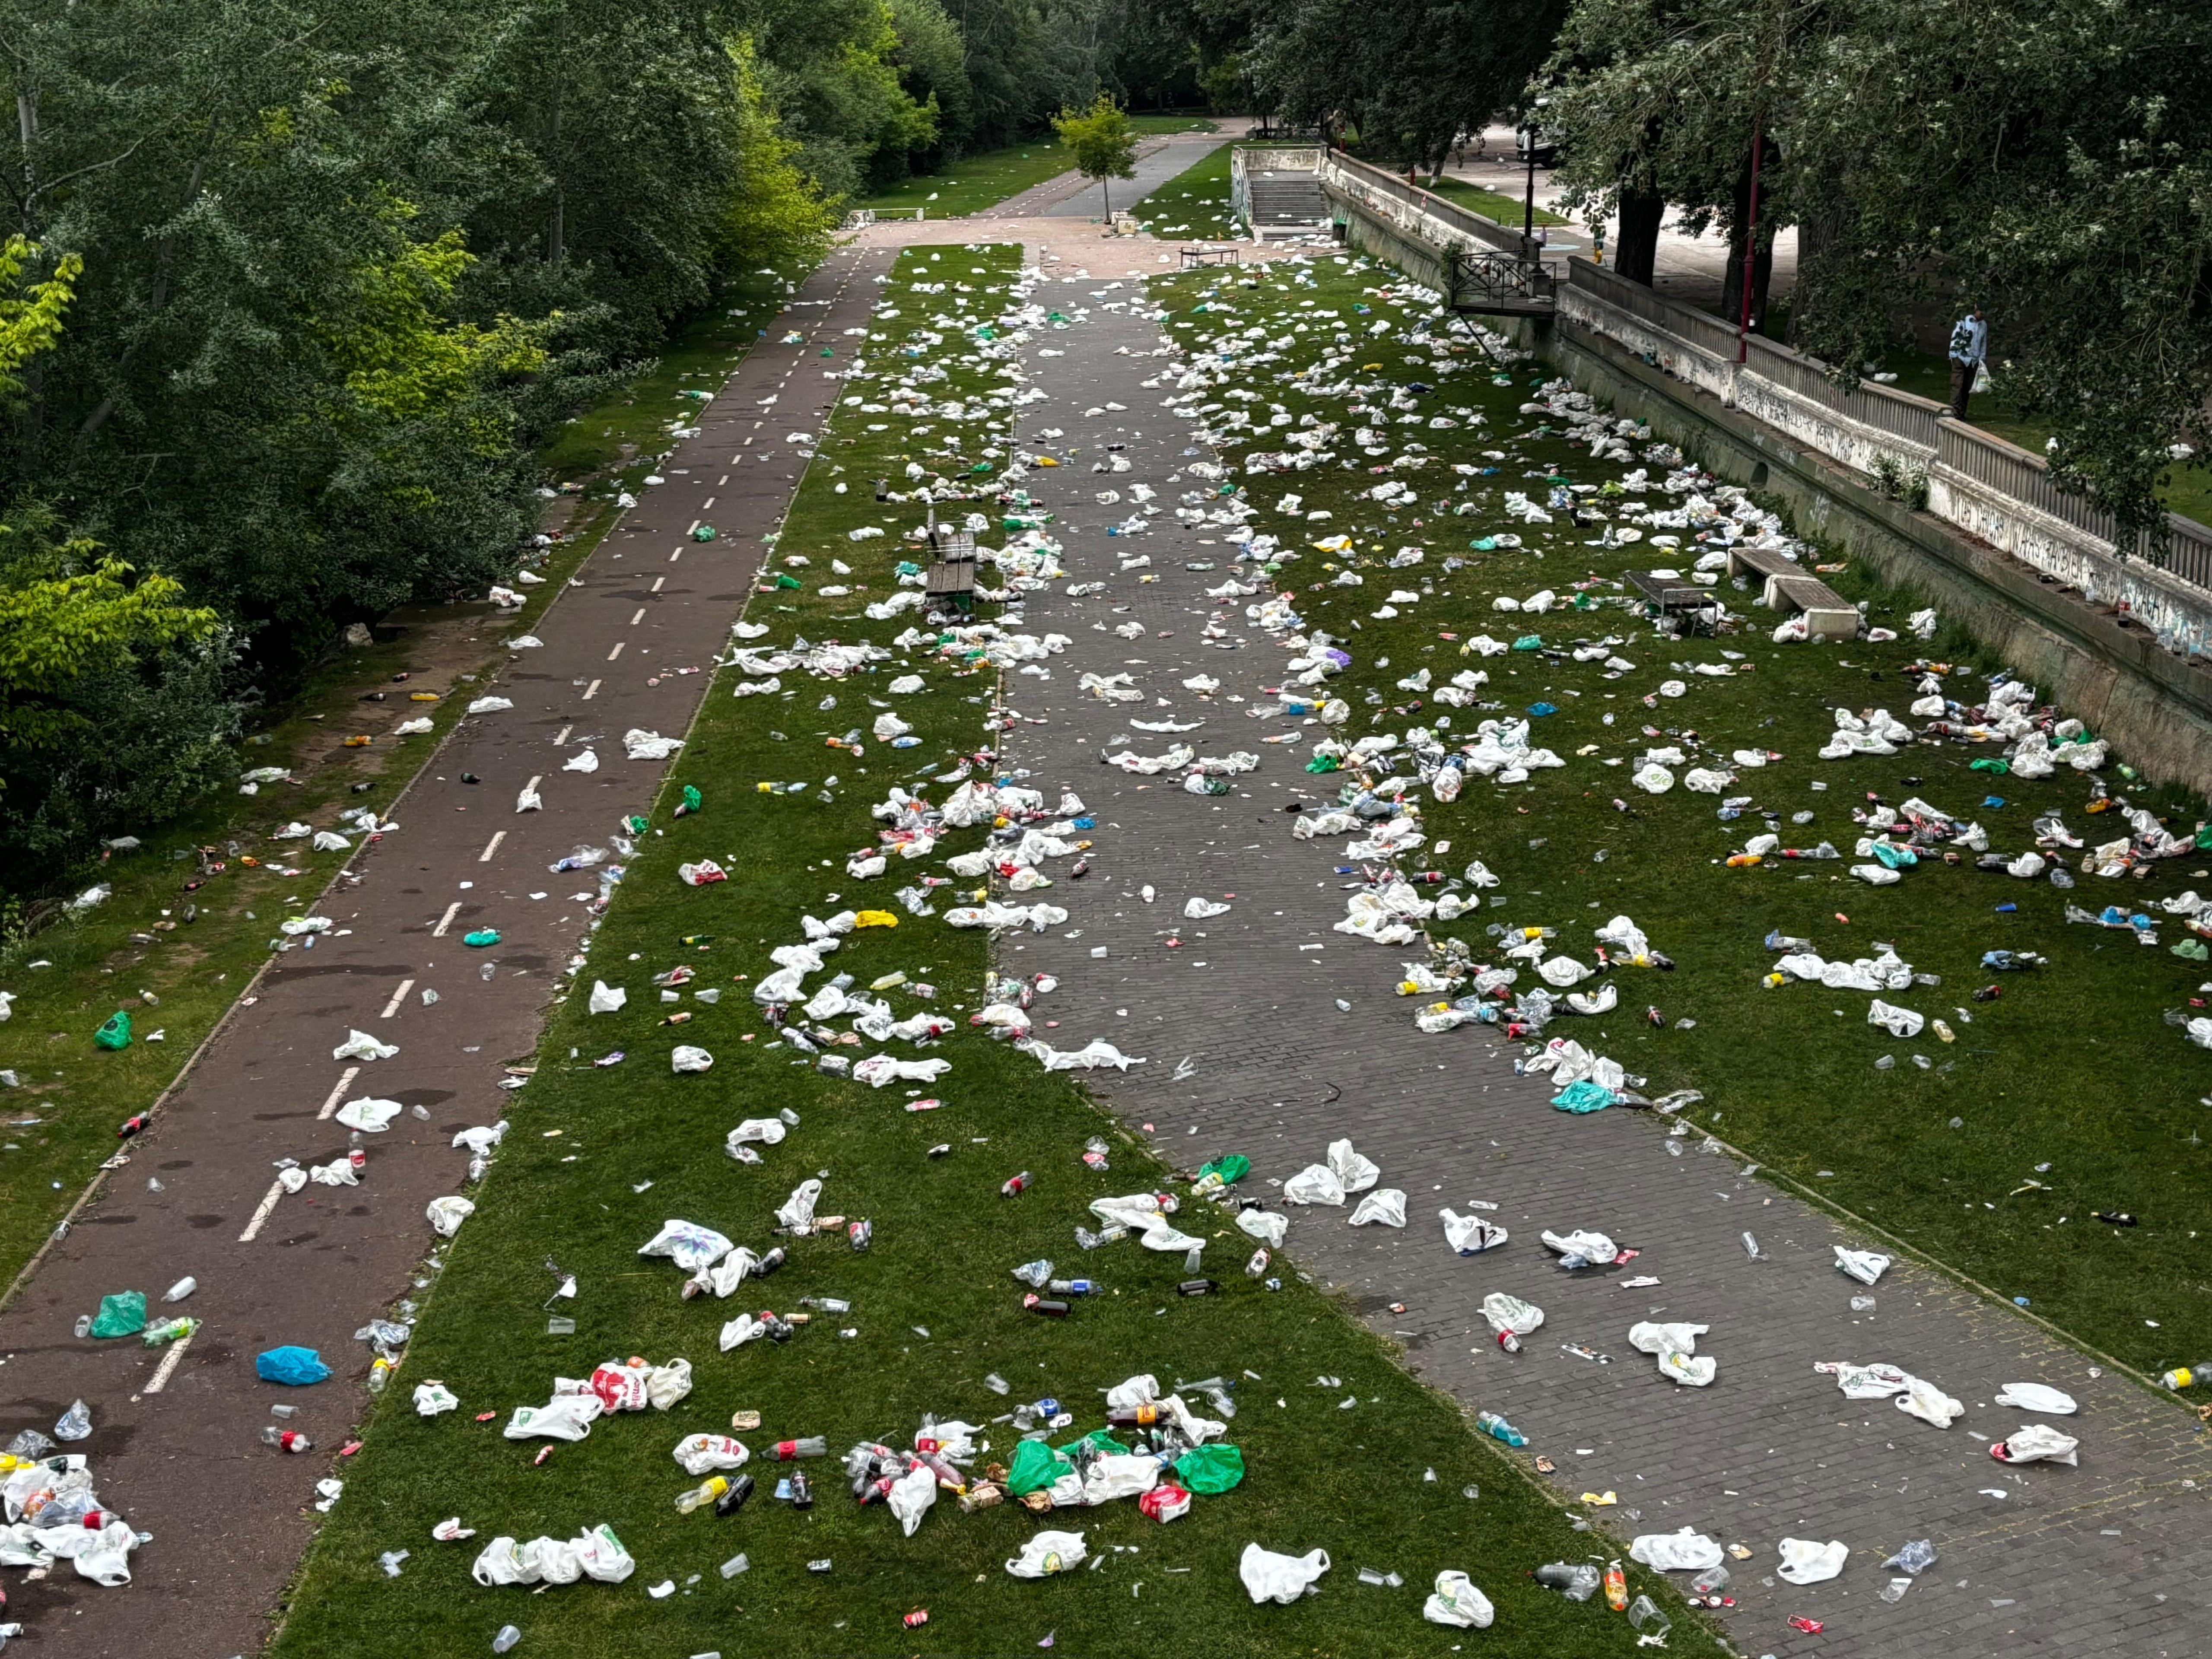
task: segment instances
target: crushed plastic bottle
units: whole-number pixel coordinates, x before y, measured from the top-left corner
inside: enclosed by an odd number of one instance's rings
[[[1571,1601],[1582,1602],[1589,1601],[1600,1589],[1601,1577],[1598,1568],[1587,1563],[1555,1562],[1537,1568],[1533,1577],[1539,1584],[1559,1591]]]
[[[1358,1570],[1358,1581],[1363,1584],[1396,1589],[1403,1586],[1403,1577],[1395,1571],[1387,1573],[1370,1568],[1364,1567]]]
[[[74,1442],[88,1438],[92,1431],[92,1424],[88,1407],[81,1398],[76,1400],[58,1421],[53,1431],[54,1437],[59,1441]]]

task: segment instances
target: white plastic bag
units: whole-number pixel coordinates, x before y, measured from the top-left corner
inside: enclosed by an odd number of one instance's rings
[[[1239,1577],[1255,1604],[1271,1601],[1288,1606],[1314,1590],[1318,1578],[1329,1570],[1331,1564],[1326,1551],[1317,1548],[1299,1558],[1268,1551],[1254,1543],[1248,1543],[1239,1560]]]
[[[1480,1310],[1494,1332],[1502,1334],[1510,1332],[1517,1336],[1526,1336],[1545,1323],[1546,1314],[1540,1307],[1507,1293],[1492,1291],[1484,1297]]]
[[[1698,1571],[1720,1565],[1724,1555],[1721,1547],[1714,1540],[1686,1526],[1674,1534],[1641,1534],[1633,1540],[1630,1552],[1631,1559],[1657,1571]]]
[[[626,988],[608,987],[604,981],[595,981],[588,998],[587,1011],[592,1016],[617,1012],[625,1006],[627,999]]]
[[[705,1073],[714,1066],[714,1058],[709,1051],[697,1046],[678,1044],[671,1052],[672,1072],[678,1074]]]
[[[1994,1454],[2002,1453],[1997,1461],[2012,1463],[2046,1461],[2078,1467],[2078,1439],[2042,1423],[2023,1426],[1991,1449]]]
[[[1869,1286],[1873,1286],[1892,1263],[1892,1258],[1875,1252],[1856,1250],[1837,1244],[1834,1248],[1837,1268],[1849,1278]]]
[[[1427,1599],[1423,1608],[1423,1618],[1431,1623],[1461,1628],[1489,1628],[1495,1618],[1492,1603],[1463,1571],[1446,1571],[1437,1574],[1433,1592]]]
[[[1362,1192],[1374,1186],[1381,1176],[1379,1167],[1357,1152],[1349,1139],[1340,1139],[1329,1145],[1327,1154],[1328,1165],[1341,1184],[1344,1193],[1347,1194]]]
[[[1877,998],[1869,1006],[1868,1024],[1885,1027],[1893,1036],[1908,1039],[1918,1036],[1925,1023],[1924,1017],[1916,1012],[1891,1005]]]
[[[1279,1212],[1259,1210],[1246,1210],[1238,1212],[1235,1223],[1240,1230],[1274,1249],[1280,1249],[1287,1232],[1287,1218]]]
[[[462,1222],[475,1211],[472,1200],[456,1195],[448,1195],[433,1199],[427,1207],[426,1215],[434,1231],[443,1237],[453,1237]]]
[[[1788,1582],[1801,1586],[1826,1581],[1838,1577],[1850,1550],[1840,1541],[1818,1542],[1786,1537],[1779,1541],[1781,1561],[1778,1574]]]
[[[396,1045],[386,1044],[367,1033],[352,1029],[347,1040],[333,1049],[332,1057],[336,1060],[380,1060],[392,1057],[399,1051]]]
[[[823,1188],[821,1180],[810,1178],[793,1189],[787,1200],[776,1212],[778,1220],[786,1227],[796,1231],[803,1231],[812,1227],[816,1205]]]
[[[2079,1407],[2073,1397],[2057,1389],[2040,1383],[2007,1383],[1995,1396],[1995,1404],[2046,1415],[2072,1415]]]
[[[902,1525],[904,1535],[911,1538],[936,1499],[938,1486],[935,1474],[927,1464],[918,1462],[894,1482],[887,1497],[888,1507]]]
[[[1036,1579],[1065,1571],[1080,1564],[1087,1557],[1083,1534],[1048,1530],[1031,1534],[1022,1545],[1019,1557],[1006,1562],[1006,1570],[1011,1576],[1028,1579]]]
[[[1333,1170],[1322,1164],[1312,1164],[1284,1182],[1283,1195],[1286,1202],[1303,1205],[1322,1204],[1341,1206],[1346,1200],[1345,1188]]]
[[[1439,1211],[1448,1244],[1457,1254],[1463,1256],[1474,1255],[1505,1243],[1509,1237],[1508,1230],[1476,1215],[1461,1216],[1448,1207]]]
[[[416,1386],[413,1392],[413,1405],[420,1416],[431,1417],[459,1408],[459,1401],[441,1382],[428,1381]]]
[[[337,1121],[349,1128],[364,1133],[380,1133],[385,1130],[404,1109],[400,1102],[377,1098],[364,1097],[349,1102],[340,1107],[335,1115]]]
[[[1909,1377],[1907,1388],[1896,1397],[1896,1408],[1939,1428],[1948,1428],[1965,1409],[1962,1401],[1947,1395],[1940,1388],[1917,1376]]]
[[[573,1395],[557,1395],[542,1407],[518,1407],[502,1432],[505,1438],[519,1440],[537,1437],[570,1442],[580,1441],[589,1435],[591,1424],[605,1411],[604,1402],[594,1394],[586,1393]]]
[[[1348,1224],[1357,1226],[1378,1223],[1397,1228],[1403,1228],[1406,1224],[1406,1193],[1395,1188],[1376,1188],[1365,1195],[1349,1218]]]
[[[732,1251],[732,1243],[717,1231],[680,1219],[671,1219],[636,1253],[644,1256],[668,1256],[688,1273],[710,1267]]]

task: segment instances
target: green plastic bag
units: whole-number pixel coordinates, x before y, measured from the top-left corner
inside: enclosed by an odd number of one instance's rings
[[[1539,651],[1544,648],[1544,641],[1540,635],[1533,634],[1517,638],[1511,645],[1511,650],[1516,652],[1528,652]]]
[[[1550,1103],[1556,1108],[1574,1114],[1586,1114],[1602,1109],[1614,1103],[1617,1097],[1613,1091],[1586,1078],[1566,1085]]]
[[[1187,1489],[1199,1495],[1218,1495],[1227,1492],[1243,1482],[1245,1468],[1241,1450],[1231,1444],[1214,1443],[1194,1449],[1177,1460],[1174,1467],[1177,1477]]]
[[[699,812],[703,807],[703,797],[702,792],[695,786],[686,785],[683,787],[681,803],[675,811],[674,816],[680,817]]]
[[[126,1048],[131,1041],[132,1030],[130,1015],[126,1010],[118,1010],[97,1030],[94,1037],[95,1047],[114,1052]]]
[[[2010,768],[2008,761],[2001,758],[1989,759],[1984,758],[1970,762],[1970,769],[1986,774],[1999,775],[2008,775]]]
[[[147,1322],[147,1301],[143,1291],[133,1291],[105,1295],[88,1334],[95,1339],[109,1339],[136,1334],[145,1329]]]
[[[1006,1490],[1017,1498],[1048,1488],[1060,1475],[1074,1471],[1070,1461],[1040,1441],[1025,1440],[1018,1444],[1010,1462]]]
[[[1249,1173],[1251,1166],[1249,1158],[1239,1154],[1232,1154],[1202,1165],[1197,1174],[1201,1182],[1209,1176],[1217,1176],[1223,1187],[1233,1185]]]
[[[717,532],[714,526],[703,523],[696,526],[690,533],[690,538],[696,543],[709,543],[717,539]]]
[[[464,944],[468,946],[480,948],[491,946],[501,942],[501,935],[495,929],[485,928],[471,932],[464,936]]]

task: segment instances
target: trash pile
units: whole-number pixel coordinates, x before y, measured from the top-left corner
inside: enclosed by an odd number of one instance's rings
[[[101,1500],[88,1458],[82,1454],[60,1452],[54,1438],[28,1428],[16,1434],[0,1459],[0,1567],[21,1567],[43,1575],[58,1560],[70,1560],[76,1575],[107,1589],[131,1582],[130,1553],[152,1541]],[[92,1432],[89,1413],[79,1400],[56,1425],[55,1435],[63,1441],[84,1439]]]

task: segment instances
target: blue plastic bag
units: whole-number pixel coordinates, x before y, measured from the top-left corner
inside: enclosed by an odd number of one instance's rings
[[[283,1346],[265,1352],[256,1357],[257,1375],[261,1380],[293,1386],[303,1386],[325,1382],[332,1373],[320,1359],[317,1351],[295,1346]]]

